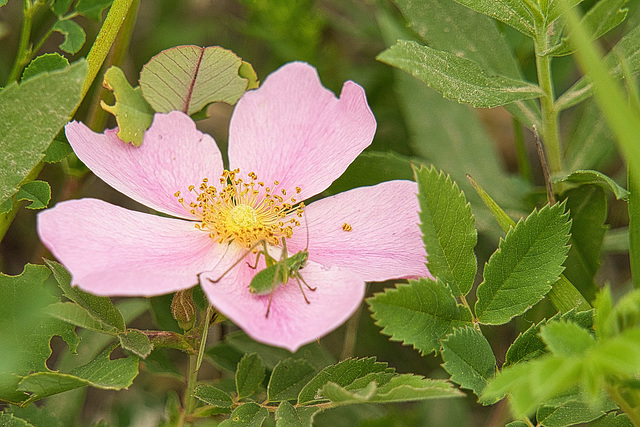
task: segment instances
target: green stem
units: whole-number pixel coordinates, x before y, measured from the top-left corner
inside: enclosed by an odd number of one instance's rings
[[[12,209],[8,212],[0,215],[0,242],[2,241],[19,210],[20,206],[20,202],[14,199]],[[41,162],[36,165],[22,182],[21,185],[32,181],[36,179],[44,166],[44,162]]]
[[[551,71],[551,60],[550,56],[540,54],[548,48],[548,38],[546,26],[542,26],[538,31],[535,43],[536,64],[538,79],[538,83],[545,95],[541,97],[542,127],[542,139],[546,149],[550,170],[552,175],[562,172],[563,168],[563,159],[559,135],[558,118],[559,114],[554,105],[554,98],[553,81]]]
[[[627,401],[619,392],[615,386],[607,386],[607,392],[620,408],[628,417],[635,427],[640,427],[640,416],[638,413]]]
[[[17,52],[13,66],[7,80],[7,84],[18,81],[23,69],[26,64],[25,59],[29,57],[29,44],[32,26],[32,19],[35,12],[35,7],[31,5],[29,1],[25,0],[23,10],[24,14],[24,18]]]
[[[134,0],[114,0],[114,1],[109,11],[92,47],[87,57],[88,64],[89,68],[82,91],[82,98],[86,95],[106,58],[117,36],[120,29],[128,14]]]

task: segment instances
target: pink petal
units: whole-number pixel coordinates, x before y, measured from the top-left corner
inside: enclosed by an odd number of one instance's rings
[[[229,159],[231,168],[240,168],[242,173],[256,172],[259,180],[269,185],[278,180],[281,187],[293,191],[297,186],[302,188],[300,201],[324,191],[372,141],[376,128],[376,121],[369,107],[363,88],[351,81],[345,82],[339,99],[330,91],[323,87],[315,69],[308,64],[296,62],[285,65],[270,75],[258,89],[245,93],[236,106],[230,125],[229,142]]]
[[[265,317],[270,295],[257,296],[249,293],[249,284],[255,272],[243,262],[217,283],[210,282],[205,275],[201,275],[201,285],[212,305],[229,318],[255,340],[295,352],[299,347],[325,335],[339,326],[350,317],[360,304],[364,296],[365,286],[364,282],[354,274],[334,268],[328,269],[312,262],[300,271],[306,282],[312,287],[316,287],[316,291],[310,291],[302,284],[310,304],[306,303],[296,280],[291,278],[286,285],[279,286],[274,293],[269,316]]]
[[[87,291],[99,295],[128,295],[151,296],[188,288],[198,283],[198,274],[213,267],[221,258],[226,246],[215,244],[206,233],[196,229],[193,222],[141,213],[129,210],[95,199],[82,199],[62,202],[38,215],[38,231],[41,240],[57,259],[61,261],[72,274],[72,283]]]
[[[426,256],[419,226],[419,204],[416,196],[418,189],[415,181],[388,181],[371,187],[361,187],[314,202],[305,208],[301,226],[295,229],[295,233],[288,242],[288,248],[291,253],[304,249],[307,244],[307,237],[304,223],[306,218],[309,228],[308,247],[310,260],[325,266],[334,266],[357,273],[364,281],[382,281],[394,278],[422,277],[429,275],[426,265]],[[351,231],[342,230],[344,224],[351,225]]]
[[[223,169],[221,154],[214,140],[208,135],[197,130],[192,119],[182,112],[175,111],[167,114],[156,114],[152,124],[145,134],[142,145],[138,147],[124,143],[116,137],[117,129],[108,130],[103,134],[95,133],[82,123],[72,122],[66,126],[66,135],[76,154],[95,174],[114,188],[135,200],[158,211],[183,218],[193,218],[174,197],[175,191],[181,191],[186,202],[192,200],[188,191],[188,185],[198,186],[205,177],[216,181],[220,176]]]

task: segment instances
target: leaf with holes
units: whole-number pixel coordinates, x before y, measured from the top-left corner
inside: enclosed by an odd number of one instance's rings
[[[191,115],[200,111],[207,105],[214,102],[223,102],[234,105],[247,88],[251,80],[255,81],[248,72],[247,66],[242,67],[243,61],[232,52],[217,46],[204,48],[190,45],[180,46],[162,51],[151,59],[144,67],[140,75],[140,86],[143,96],[156,112],[168,112],[174,110],[179,110]],[[240,77],[240,72],[250,78]]]
[[[17,201],[24,201],[32,202],[27,206],[27,209],[37,210],[46,208],[51,198],[51,188],[47,182],[39,180],[35,180],[24,184],[20,188],[15,197]]]

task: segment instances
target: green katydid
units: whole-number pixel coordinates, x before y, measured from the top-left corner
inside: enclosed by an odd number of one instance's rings
[[[279,286],[287,284],[290,278],[295,278],[301,291],[306,303],[311,304],[305,294],[302,283],[311,291],[317,290],[306,283],[300,272],[306,265],[309,256],[308,247],[308,225],[307,228],[307,247],[289,257],[286,244],[286,238],[282,236],[282,250],[279,262],[268,253],[267,244],[265,240],[261,240],[255,243],[251,248],[217,279],[209,279],[213,284],[217,282],[232,269],[240,263],[248,254],[253,252],[258,246],[262,245],[264,247],[258,251],[254,266],[249,265],[252,269],[256,269],[261,255],[265,257],[266,268],[258,272],[253,278],[249,286],[249,290],[252,294],[261,295],[270,294],[268,305],[265,317],[268,317],[274,293]]]

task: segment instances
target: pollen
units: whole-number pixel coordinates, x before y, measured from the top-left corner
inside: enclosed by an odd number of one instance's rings
[[[352,226],[349,224],[345,222],[342,226],[342,230],[346,232],[348,232],[352,231]]]
[[[282,237],[290,238],[295,227],[299,226],[304,210],[304,203],[298,203],[294,197],[288,196],[287,189],[279,187],[279,181],[274,181],[272,186],[266,186],[252,170],[244,180],[238,169],[230,171],[225,170],[215,186],[205,177],[199,186],[190,185],[188,191],[196,196],[196,200],[187,204],[179,191],[173,194],[188,212],[200,219],[195,228],[208,232],[211,238],[219,243],[235,242],[247,248],[251,247],[257,242],[263,240],[275,245],[279,243]],[[299,187],[295,187],[295,195],[300,193]]]

